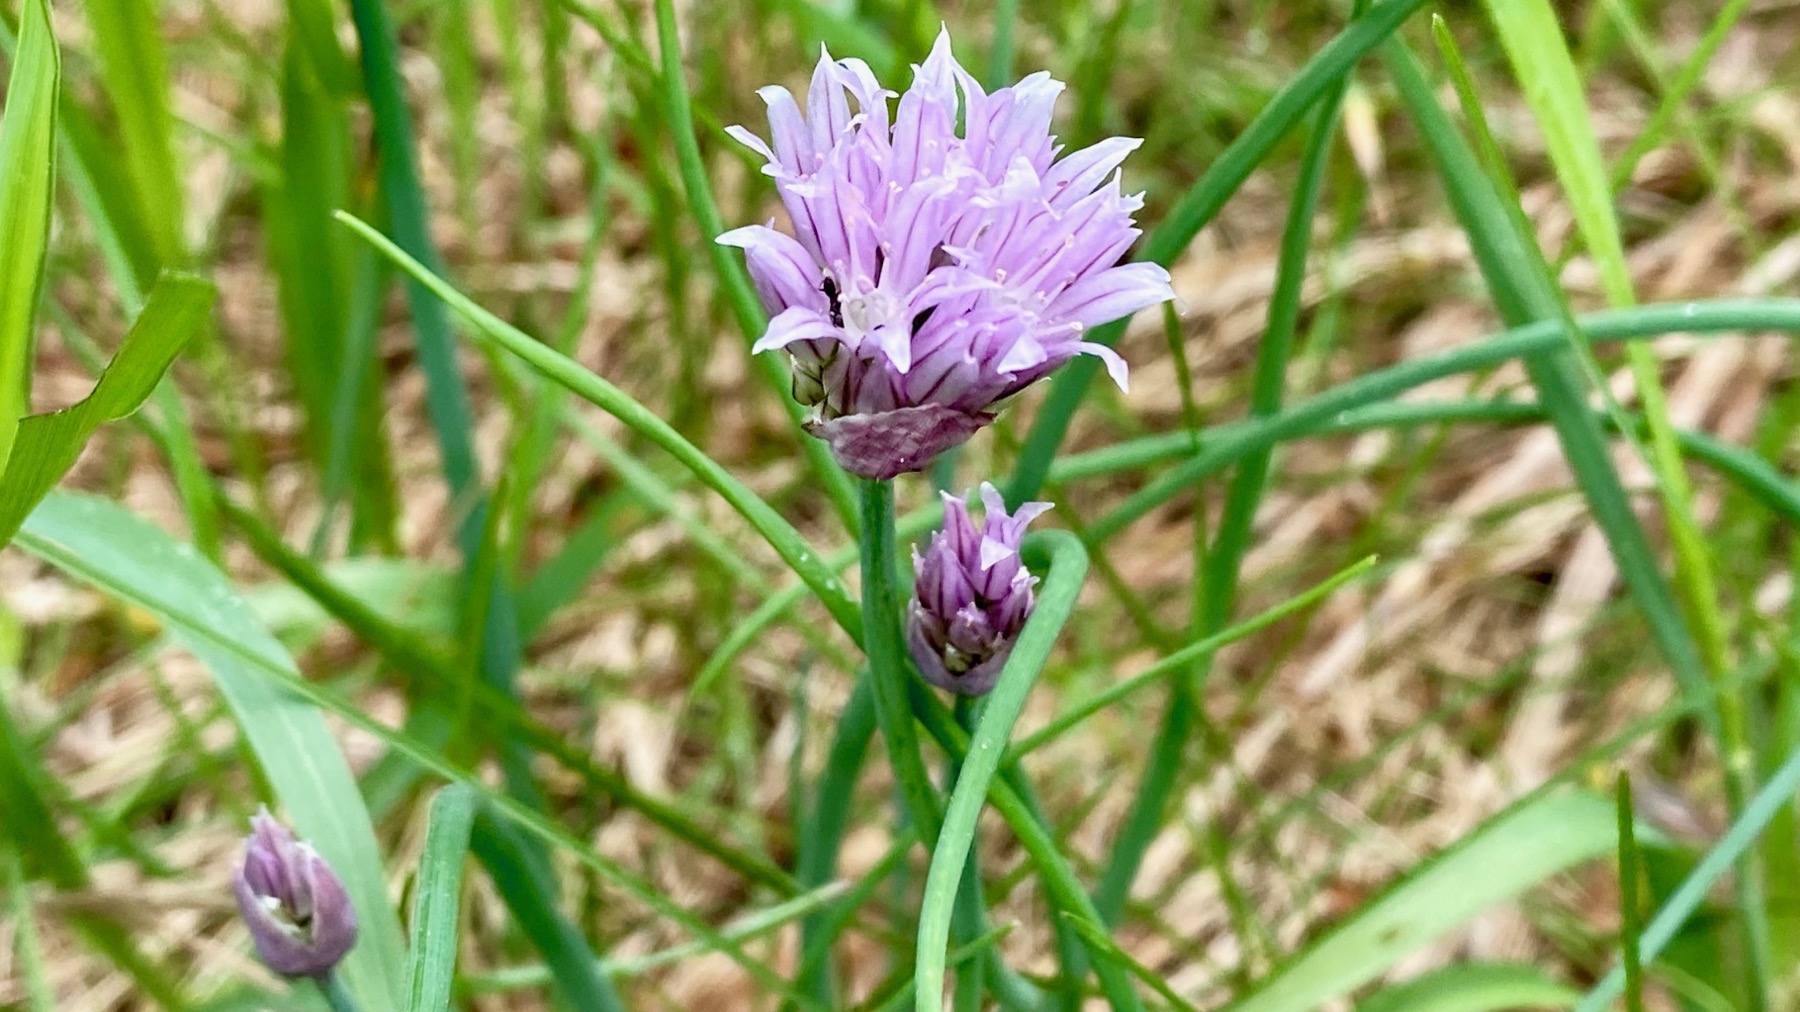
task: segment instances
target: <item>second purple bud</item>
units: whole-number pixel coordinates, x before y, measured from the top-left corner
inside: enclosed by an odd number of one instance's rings
[[[1024,503],[1010,516],[998,490],[984,482],[979,491],[986,511],[979,528],[970,515],[968,501],[945,494],[944,528],[934,535],[922,554],[915,546],[916,589],[908,608],[907,645],[915,665],[930,684],[961,695],[979,696],[992,690],[1034,603],[1033,586],[1039,581],[1024,567],[1019,551],[1028,523],[1052,507],[1049,503]]]

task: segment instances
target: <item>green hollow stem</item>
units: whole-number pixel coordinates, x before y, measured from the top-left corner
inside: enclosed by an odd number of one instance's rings
[[[929,1008],[940,999],[945,975],[945,959],[958,891],[973,843],[977,823],[1019,715],[1074,607],[1088,568],[1087,552],[1077,537],[1063,530],[1033,535],[1027,551],[1049,557],[1049,567],[1032,614],[1008,658],[993,692],[988,695],[966,756],[962,760],[929,867],[918,932],[915,1002],[919,1008]]]
[[[515,356],[540,375],[614,416],[676,459],[745,518],[819,598],[833,618],[853,640],[862,640],[861,617],[841,581],[822,562],[803,537],[773,508],[661,418],[608,381],[479,306],[365,222],[340,209],[334,216],[469,322],[478,337]]]
[[[797,844],[796,877],[805,891],[821,887],[835,876],[839,853],[851,812],[852,795],[876,728],[875,689],[870,671],[863,671],[837,721],[835,734],[823,771],[814,786],[812,808]],[[828,910],[806,915],[801,924],[801,970],[796,981],[796,990],[824,1005],[832,999],[830,965],[826,956],[836,936]]]
[[[1098,924],[1098,915],[1086,891],[1051,834],[1024,793],[1014,788],[1006,771],[990,786],[987,800],[1008,825],[1036,871],[1051,905],[1058,911],[1066,911],[1081,919]],[[949,708],[929,693],[921,681],[911,685],[915,711],[924,727],[954,761],[965,760],[970,749],[970,737],[958,727]],[[1127,972],[1102,952],[1093,964],[1104,995],[1115,1012],[1138,1012],[1143,1008]]]
[[[877,720],[905,808],[922,842],[934,847],[942,819],[940,803],[925,766],[907,694],[910,679],[900,625],[900,598],[896,578],[897,561],[892,483],[885,481],[860,481],[863,600],[863,638],[874,696]]]
[[[319,990],[331,1012],[362,1012],[361,1007],[341,979],[334,971],[316,980]]]

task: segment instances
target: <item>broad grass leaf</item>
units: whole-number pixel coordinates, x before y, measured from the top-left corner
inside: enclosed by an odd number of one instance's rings
[[[0,118],[0,246],[6,253],[0,261],[0,469],[6,465],[20,421],[29,409],[29,375],[32,363],[33,323],[41,286],[48,240],[54,180],[55,124],[60,73],[60,56],[52,30],[47,0],[26,0],[21,17],[17,49]]]
[[[87,398],[64,410],[27,417],[19,425],[14,450],[0,475],[0,545],[5,545],[39,501],[71,467],[92,434],[101,424],[130,415],[149,397],[174,359],[203,325],[217,296],[212,283],[189,275],[165,275],[124,339],[122,346]]]
[[[1358,1012],[1495,1012],[1523,1008],[1571,1008],[1580,996],[1574,989],[1553,979],[1542,969],[1528,965],[1485,963],[1446,967],[1381,991],[1357,1006]]]
[[[1560,791],[1536,795],[1492,819],[1445,852],[1431,860],[1319,940],[1276,973],[1251,996],[1233,1008],[1233,1012],[1305,1012],[1347,994],[1381,975],[1405,956],[1467,922],[1491,906],[1513,898],[1559,872],[1610,852],[1617,842],[1613,807],[1608,801],[1584,792]]]

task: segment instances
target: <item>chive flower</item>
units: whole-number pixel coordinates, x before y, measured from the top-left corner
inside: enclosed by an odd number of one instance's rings
[[[1155,263],[1119,263],[1139,233],[1132,220],[1143,199],[1121,194],[1118,168],[1140,140],[1114,137],[1065,155],[1048,129],[1062,84],[1041,71],[989,95],[953,58],[947,33],[942,33],[890,117],[889,98],[863,60],[820,57],[802,110],[789,90],[773,85],[758,92],[768,107],[770,143],[739,126],[728,132],[762,156],[794,227],[792,236],[759,224],[725,232],[717,242],[744,249],[750,276],[772,320],[753,350],[785,349],[793,360],[794,397],[814,410],[805,425],[848,471],[879,480],[918,470],[992,421],[1004,401],[1081,353],[1099,357],[1122,390],[1126,384],[1126,363],[1108,347],[1083,340],[1087,330],[1173,298],[1167,272]]]
[[[1008,516],[1002,497],[991,483],[979,487],[986,514],[979,528],[971,517],[967,500],[944,493],[945,521],[922,554],[914,546],[915,594],[909,604],[906,635],[909,652],[921,675],[932,685],[961,695],[978,696],[991,691],[1034,605],[1033,588],[1038,581],[1023,565],[1018,552],[1028,524],[1051,507],[1050,503],[1028,502]]]
[[[240,910],[261,961],[278,974],[290,977],[325,978],[356,943],[358,928],[354,909],[339,877],[316,851],[264,810],[254,816],[243,859],[234,876],[234,889]]]

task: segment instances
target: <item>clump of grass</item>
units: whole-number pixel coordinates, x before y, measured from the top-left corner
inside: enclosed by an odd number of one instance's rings
[[[1800,958],[1793,568],[1795,402],[1784,344],[1800,327],[1788,230],[1797,210],[1771,109],[1790,102],[1792,11],[1605,0],[1574,12],[1527,0],[1430,16],[1420,0],[1297,6],[1228,1],[942,5],[511,3],[66,8],[23,0],[5,26],[7,91],[0,125],[0,723],[0,1004],[34,1009],[260,1007],[313,989],[259,969],[228,897],[244,820],[266,802],[335,870],[358,917],[358,940],[320,993],[341,1008],[1227,1008],[1265,1012],[1332,1007],[1785,1007]],[[780,206],[724,127],[762,119],[755,84],[802,81],[822,43],[900,89],[942,25],[989,90],[1041,68],[1072,83],[1056,124],[1069,151],[1116,133],[1145,139],[1125,172],[1146,194],[1135,258],[1169,268],[1179,307],[1085,333],[1132,362],[1129,395],[1093,385],[1096,362],[1078,358],[925,474],[858,482],[813,438],[782,357],[750,352],[770,320],[738,253],[711,240]],[[938,497],[991,479],[1011,503],[1058,502],[1020,556],[1041,581],[991,697],[946,701],[911,670],[906,549],[942,524]]]

